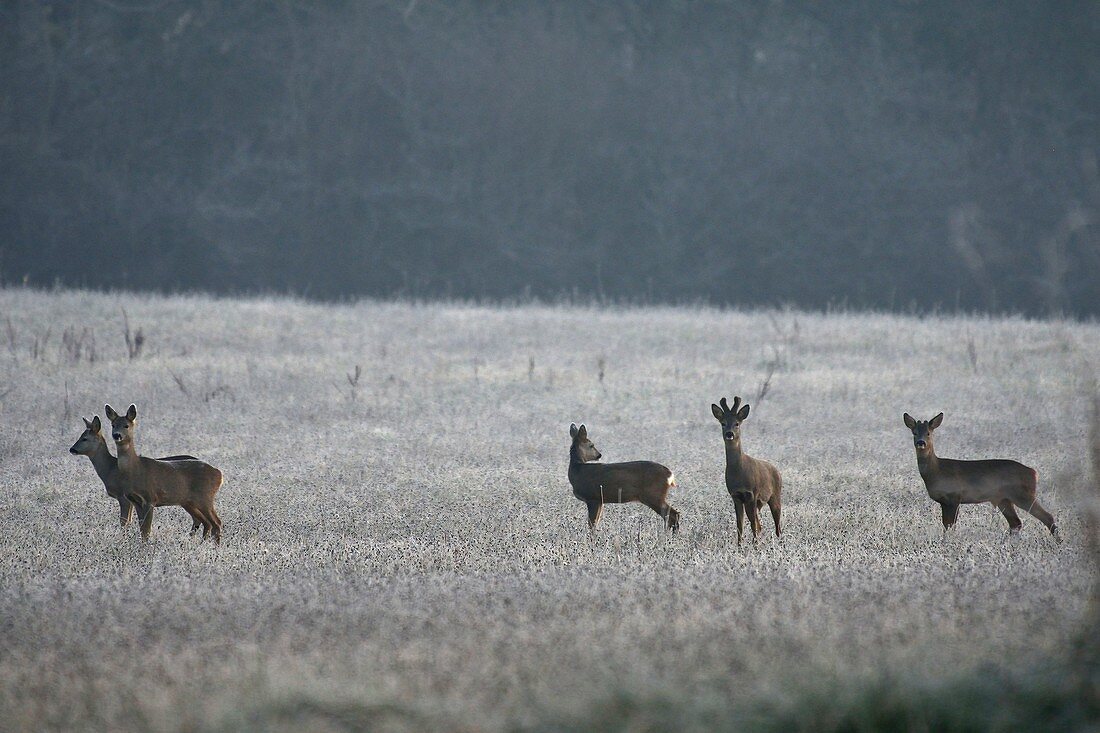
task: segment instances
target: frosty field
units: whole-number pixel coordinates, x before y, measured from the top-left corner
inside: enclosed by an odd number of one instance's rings
[[[0,728],[200,730],[385,728],[490,730],[577,725],[608,698],[765,712],[833,679],[852,683],[1012,669],[1064,651],[1078,631],[1091,587],[1079,497],[1090,478],[1087,443],[1095,364],[1100,363],[1100,325],[1016,319],[724,311],[698,308],[496,307],[369,302],[329,306],[277,299],[242,300],[0,289],[0,625]],[[227,477],[217,499],[225,533],[220,547],[189,536],[190,519],[178,508],[157,509],[152,542],[142,544],[135,524],[120,530],[116,509],[86,458],[67,453],[89,418],[105,404],[138,406],[137,447],[144,456],[189,452],[220,468]],[[925,420],[941,410],[947,415],[935,439],[941,457],[1013,457],[1039,470],[1039,496],[1066,538],[1059,546],[1033,517],[1010,539],[1002,516],[988,505],[962,507],[957,528],[947,536],[919,477],[903,410]],[[639,505],[608,506],[594,536],[567,482],[568,426],[584,421],[606,461],[650,459],[673,468],[679,485],[669,499],[682,514],[680,535],[666,536],[656,515]],[[784,476],[784,536],[737,546],[719,426],[708,406],[737,393],[753,406],[742,432],[746,452],[777,464]],[[146,338],[141,355],[128,358],[121,311]]]

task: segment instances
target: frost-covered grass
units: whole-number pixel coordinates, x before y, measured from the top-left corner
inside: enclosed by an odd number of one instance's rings
[[[0,517],[0,718],[15,728],[332,729],[355,727],[501,729],[580,720],[612,699],[707,710],[728,706],[764,710],[829,684],[939,678],[983,669],[996,676],[1062,653],[1081,623],[1091,582],[1076,496],[1089,476],[1086,447],[1092,366],[1100,362],[1100,327],[1090,324],[981,318],[529,306],[511,308],[375,303],[327,306],[275,299],[235,300],[0,289]],[[147,455],[190,452],[221,468],[227,478],[217,500],[226,535],[220,548],[188,537],[189,518],[177,508],[158,509],[151,544],[117,526],[117,511],[85,458],[67,454],[87,417],[104,405],[139,405],[138,450]],[[1041,498],[1067,537],[1059,547],[1030,515],[1020,537],[1007,539],[1004,519],[989,506],[963,506],[957,530],[946,538],[919,476],[902,413],[920,417],[946,412],[936,450],[949,457],[1013,457],[1039,469]],[[683,513],[681,535],[666,539],[655,514],[637,505],[609,506],[594,538],[566,480],[569,422],[585,422],[607,461],[651,458],[672,467],[679,483],[671,501]],[[784,474],[784,537],[736,547],[719,430],[709,403],[737,393],[753,404],[743,432],[746,451],[778,465]],[[141,357],[127,358],[121,308],[147,338]],[[91,329],[78,358],[61,340],[67,326]],[[755,397],[768,371],[773,371],[764,400]],[[354,389],[345,375],[363,367]]]

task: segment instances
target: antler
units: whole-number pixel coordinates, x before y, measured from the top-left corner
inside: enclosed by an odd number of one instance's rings
[[[743,402],[739,396],[735,396],[734,401],[733,408],[729,411],[736,413]]]
[[[719,403],[721,407],[726,413],[730,412],[727,402],[726,398],[722,397]]]

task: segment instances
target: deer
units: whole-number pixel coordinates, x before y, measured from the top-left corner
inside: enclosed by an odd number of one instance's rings
[[[933,443],[933,433],[942,423],[944,416],[942,411],[929,421],[917,421],[907,413],[903,413],[904,424],[912,433],[919,472],[924,482],[929,497],[941,506],[944,533],[955,526],[960,505],[990,502],[1003,514],[1008,523],[1010,535],[1021,530],[1022,523],[1014,508],[1019,507],[1045,524],[1057,543],[1062,541],[1052,515],[1037,502],[1038,471],[1016,461],[1005,459],[979,460],[962,460],[941,458],[936,455]]]
[[[648,461],[637,461],[603,464],[597,463],[603,456],[590,439],[585,424],[578,427],[575,423],[570,426],[571,445],[569,458],[568,477],[574,496],[587,505],[589,531],[594,531],[602,515],[604,504],[639,502],[650,508],[662,518],[666,527],[674,533],[679,529],[679,512],[670,506],[667,500],[668,493],[676,484],[673,472],[662,464]]]
[[[762,530],[759,512],[766,503],[769,507],[774,523],[776,537],[781,536],[781,506],[782,478],[780,472],[772,463],[746,455],[742,450],[740,427],[749,414],[751,408],[736,395],[731,409],[724,397],[720,399],[720,404],[711,404],[713,416],[721,423],[726,456],[725,479],[727,489],[734,503],[736,515],[738,546],[742,541],[744,517],[747,513],[754,543]]]
[[[116,446],[118,466],[126,498],[139,507],[141,537],[147,542],[151,534],[153,511],[156,506],[181,506],[203,525],[203,540],[210,534],[216,543],[220,543],[222,524],[214,505],[215,496],[223,481],[222,472],[201,460],[160,460],[141,456],[137,453],[134,442],[137,413],[136,405],[131,404],[125,415],[119,415],[109,404],[105,406],[106,417],[111,421],[112,436]]]
[[[125,527],[132,521],[134,514],[134,504],[125,497],[117,459],[110,451],[101,432],[102,424],[99,417],[95,416],[91,421],[82,418],[86,428],[69,450],[71,454],[88,456],[94,469],[105,487],[108,496],[118,501],[120,526]],[[189,455],[177,455],[158,459],[166,461],[199,460]],[[192,535],[202,525],[193,514]]]

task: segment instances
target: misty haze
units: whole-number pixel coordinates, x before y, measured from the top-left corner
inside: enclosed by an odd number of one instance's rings
[[[653,302],[979,310],[1094,315],[1100,310],[1100,256],[1096,219],[1100,196],[1100,7],[1094,2],[755,2],[751,3],[317,2],[11,2],[0,9],[0,273],[5,281],[171,291],[290,293],[324,299],[360,296],[495,298],[574,296]]]

